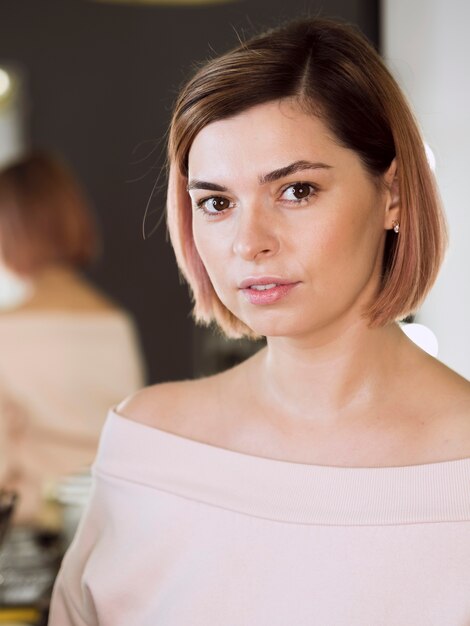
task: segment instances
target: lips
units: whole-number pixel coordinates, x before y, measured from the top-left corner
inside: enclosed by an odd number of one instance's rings
[[[277,277],[267,276],[262,277],[251,277],[246,279],[240,283],[240,290],[248,302],[253,305],[272,305],[284,300],[289,293],[300,283],[291,281]]]
[[[275,286],[294,284],[292,283],[296,282],[290,280],[272,276],[262,276],[258,277],[249,277],[243,280],[239,285],[239,289],[248,289],[254,287],[269,288]]]

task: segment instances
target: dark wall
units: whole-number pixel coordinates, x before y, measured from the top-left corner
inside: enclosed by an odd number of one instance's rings
[[[88,273],[96,283],[133,313],[138,324],[152,382],[192,376],[192,326],[187,288],[180,285],[172,251],[167,241],[164,222],[145,242],[142,236],[143,214],[153,186],[163,166],[162,151],[172,103],[179,85],[189,73],[192,63],[232,47],[237,41],[237,33],[250,32],[305,13],[338,17],[357,24],[376,44],[378,35],[377,0],[334,0],[319,2],[300,0],[247,0],[218,6],[184,7],[131,6],[96,3],[84,0],[0,0],[0,61],[18,64],[24,71],[31,103],[30,134],[33,146],[50,148],[63,154],[78,173],[98,214],[104,240],[104,256]],[[147,229],[151,230],[162,214],[164,205],[164,179],[162,175],[151,203]]]

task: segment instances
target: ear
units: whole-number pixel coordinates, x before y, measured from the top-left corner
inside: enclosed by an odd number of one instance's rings
[[[393,229],[395,223],[399,221],[400,213],[400,201],[399,186],[397,172],[397,164],[395,157],[385,173],[383,179],[386,190],[385,199],[384,227],[387,231]]]

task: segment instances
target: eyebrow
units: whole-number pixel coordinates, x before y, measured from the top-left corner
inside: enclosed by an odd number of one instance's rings
[[[273,182],[297,172],[312,169],[331,169],[331,166],[321,162],[311,162],[303,160],[299,160],[281,168],[275,170],[258,178],[261,185]]]
[[[261,176],[258,178],[260,185],[262,185],[273,182],[297,172],[312,169],[332,169],[332,166],[321,162],[312,162],[303,160],[299,160]],[[200,189],[221,192],[226,192],[227,188],[218,184],[195,179],[190,181],[187,186],[187,190],[188,192],[194,189]]]
[[[223,186],[214,183],[197,180],[190,180],[187,186],[187,190],[188,192],[194,189],[200,189],[213,191],[226,192],[227,188]]]

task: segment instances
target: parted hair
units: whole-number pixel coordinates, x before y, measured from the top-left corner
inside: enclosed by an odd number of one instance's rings
[[[236,115],[253,106],[275,100],[294,97],[304,109],[319,117],[333,133],[338,143],[356,153],[371,176],[378,182],[395,157],[400,198],[400,235],[387,230],[379,291],[365,314],[371,326],[381,326],[405,317],[417,310],[436,278],[446,247],[446,228],[434,177],[428,163],[420,131],[404,95],[372,45],[354,27],[332,20],[306,18],[288,23],[251,38],[230,51],[200,67],[183,87],[175,104],[169,132],[168,152],[169,174],[167,204],[167,222],[178,265],[192,292],[196,322],[208,325],[215,321],[229,337],[253,336],[251,329],[229,311],[217,296],[195,246],[192,230],[191,202],[187,191],[188,155],[196,135],[210,123]]]
[[[32,275],[48,264],[61,263],[74,267],[87,265],[95,256],[99,246],[97,229],[87,201],[79,184],[72,172],[61,159],[44,151],[35,151],[9,166],[0,172],[0,253],[6,265],[18,273],[25,275]]]

